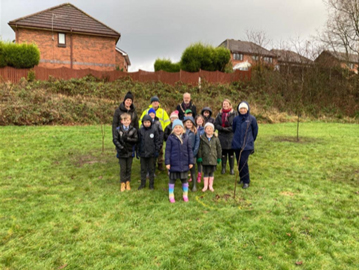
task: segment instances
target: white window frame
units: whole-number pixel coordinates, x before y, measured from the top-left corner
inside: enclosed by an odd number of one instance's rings
[[[58,33],[58,46],[63,47],[67,46],[66,45],[66,34],[64,33]]]

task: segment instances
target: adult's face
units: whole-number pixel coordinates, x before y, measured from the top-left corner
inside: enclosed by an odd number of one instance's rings
[[[152,101],[152,105],[153,109],[157,110],[159,107],[159,102],[158,101],[154,101],[153,103]]]
[[[224,101],[222,105],[224,110],[228,110],[230,107],[229,103],[226,101]]]
[[[129,98],[125,100],[124,103],[125,107],[128,108],[132,105],[133,102],[132,99]]]
[[[185,104],[186,104],[190,103],[191,99],[191,96],[189,94],[185,94],[183,97],[183,100]]]

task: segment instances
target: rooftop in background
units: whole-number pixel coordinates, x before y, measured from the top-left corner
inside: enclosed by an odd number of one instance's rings
[[[114,30],[87,14],[70,3],[65,3],[30,15],[14,20],[13,20],[8,23],[15,32],[17,27],[29,28],[46,30],[61,31],[66,31],[76,33],[82,33],[100,36],[117,37],[117,42],[121,35],[121,34]]]
[[[278,57],[278,62],[281,63],[285,63],[304,64],[313,64],[313,61],[293,51],[287,50],[281,50],[273,49],[270,51]]]
[[[221,43],[218,47],[224,47],[230,50],[231,52],[248,54],[255,55],[260,55],[264,56],[277,57],[272,52],[252,42],[247,41],[243,41],[231,39],[227,39]]]
[[[338,59],[339,61],[344,62],[358,63],[359,61],[359,55],[357,54],[348,54],[341,52],[337,52],[325,50],[321,53],[327,53],[334,57]]]

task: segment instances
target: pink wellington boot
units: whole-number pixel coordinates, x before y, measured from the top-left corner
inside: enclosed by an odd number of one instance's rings
[[[202,183],[201,182],[202,173],[200,172],[198,172],[197,181],[198,183]]]
[[[209,188],[211,192],[214,192],[213,185],[214,177],[210,177],[209,180]]]
[[[204,189],[203,187],[202,192],[205,192],[208,188],[208,177],[204,177],[203,179],[204,183]]]

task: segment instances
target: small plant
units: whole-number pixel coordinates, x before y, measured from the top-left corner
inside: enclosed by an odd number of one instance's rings
[[[36,78],[35,73],[35,72],[32,68],[28,73],[27,77],[27,81],[30,82],[36,81],[35,80]]]

